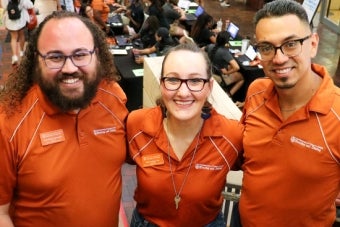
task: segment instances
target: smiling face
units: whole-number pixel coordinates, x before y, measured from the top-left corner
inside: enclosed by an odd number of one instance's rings
[[[277,50],[273,59],[268,61],[262,61],[261,64],[262,65],[266,75],[272,79],[276,87],[280,89],[287,89],[292,88],[299,84],[303,83],[311,74],[311,59],[317,54],[318,38],[317,34],[311,32],[309,27],[306,23],[302,23],[296,15],[286,15],[279,17],[272,17],[261,19],[256,26],[256,35],[257,43],[269,43],[277,47],[288,41],[293,40],[300,39],[310,35],[312,36],[304,41],[303,41],[301,53],[296,56],[292,57],[285,56],[280,49]],[[286,26],[288,25],[295,25],[293,26]]]
[[[52,69],[46,66],[43,57],[38,57],[39,66],[37,69],[35,77],[43,91],[50,101],[64,111],[68,111],[86,107],[90,102],[94,96],[100,79],[97,75],[98,67],[96,52],[93,52],[91,61],[86,66],[76,67],[69,57],[61,69]],[[77,18],[63,18],[61,19],[53,19],[47,22],[41,32],[38,42],[38,51],[43,55],[50,54],[63,55],[67,56],[84,51],[91,51],[95,49],[94,45],[93,38],[88,28]]]
[[[93,10],[91,6],[86,6],[85,12],[88,18],[93,18]]]
[[[163,101],[167,109],[169,115],[179,120],[184,121],[195,119],[199,119],[201,116],[202,108],[211,92],[213,82],[211,78],[209,79],[207,73],[207,63],[202,53],[197,53],[186,50],[178,50],[170,53],[166,59],[163,66],[163,77],[173,77],[181,79],[194,79],[201,78],[210,80],[206,83],[201,91],[190,91],[185,83],[182,83],[179,89],[174,91],[170,91],[165,88],[162,82],[160,87]]]

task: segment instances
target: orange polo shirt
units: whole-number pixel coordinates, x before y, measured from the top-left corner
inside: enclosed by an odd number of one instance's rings
[[[122,188],[121,167],[126,158],[125,135],[125,129],[124,122],[128,112],[125,106],[126,96],[117,83],[110,83],[102,82],[95,98],[87,108],[82,110],[77,114],[63,114],[51,105],[37,85],[33,86],[22,101],[21,110],[8,119],[4,114],[0,114],[0,204],[12,203],[11,216],[15,226],[35,226],[39,227],[54,226],[72,227],[81,226],[94,226],[107,227],[118,226],[118,217]]]
[[[177,193],[180,189],[183,181],[186,179],[180,194],[181,198],[178,210],[176,210],[174,201],[175,193],[170,172],[169,158],[168,153],[168,141],[163,126],[163,119],[160,107],[134,111],[129,115],[127,123],[127,133],[129,144],[130,154],[137,165],[137,186],[134,197],[137,203],[137,208],[140,214],[144,216],[147,220],[160,226],[173,227],[204,226],[215,219],[220,211],[223,200],[221,193],[225,186],[227,173],[233,165],[239,154],[242,149],[242,137],[243,127],[239,122],[227,119],[212,109],[210,119],[205,120],[199,140],[198,148],[192,162],[190,170],[186,178],[186,175],[191,162],[196,145],[197,137],[193,140],[180,162],[171,149],[170,152],[170,157]]]
[[[278,97],[272,82],[269,78],[259,79],[253,82],[249,88],[244,109],[242,120],[245,125],[244,140],[244,161],[243,168],[244,172],[242,192],[240,202],[240,210],[243,227],[254,226],[270,226],[281,227],[294,226],[319,227],[332,226],[335,218],[335,207],[334,203],[340,189],[340,89],[336,87],[324,67],[317,65],[312,65],[312,69],[323,79],[321,86],[305,107],[298,110],[287,119],[283,121],[279,108]]]

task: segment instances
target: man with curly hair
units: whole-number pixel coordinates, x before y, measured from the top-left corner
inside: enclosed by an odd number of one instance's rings
[[[125,135],[125,119],[128,113],[125,106],[126,96],[118,84],[118,79],[112,57],[107,48],[104,35],[97,26],[87,19],[66,11],[59,11],[47,17],[32,35],[23,59],[17,71],[10,75],[0,96],[0,226],[118,226],[118,216],[122,189],[121,167],[126,158]]]

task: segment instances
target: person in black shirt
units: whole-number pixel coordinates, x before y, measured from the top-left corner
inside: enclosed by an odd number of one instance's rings
[[[146,55],[155,54],[156,56],[160,56],[164,55],[169,48],[177,45],[178,43],[170,36],[169,31],[168,29],[164,27],[160,27],[157,31],[155,35],[156,41],[157,41],[155,45],[149,48],[143,49],[133,49],[134,56],[138,56],[134,58],[137,63],[143,63],[144,61],[144,56]]]
[[[214,20],[212,16],[206,13],[204,13],[199,16],[198,17],[191,30],[190,36],[194,39],[195,42],[198,46],[203,47],[209,44],[217,42],[216,41],[215,33],[211,30],[214,24]]]
[[[226,46],[228,43],[230,36],[227,31],[223,31],[218,34],[216,40],[216,44],[209,44],[205,49],[211,61],[214,68],[214,73],[219,75],[222,79],[222,88],[223,84],[227,90],[232,97],[242,86],[244,84],[244,80],[243,76],[239,71],[240,67],[237,62],[233,57]]]
[[[133,41],[137,39],[140,39],[141,45],[140,47],[142,48],[146,48],[151,47],[156,43],[155,34],[159,27],[159,21],[156,16],[149,16],[145,21],[142,26],[142,27],[138,33],[128,38],[129,43],[130,42]]]
[[[114,10],[118,12],[117,13],[125,12],[124,15],[128,20],[129,18],[129,24],[124,26],[124,33],[126,34],[133,35],[139,32],[142,26],[145,19],[144,10],[142,4],[139,0],[132,0],[130,5],[126,6],[122,5],[118,3],[114,3],[111,5],[117,9]]]
[[[161,1],[159,0],[143,0],[147,3],[150,4],[147,10],[147,14],[148,14],[151,16],[156,16],[159,21],[160,27],[166,27],[168,30],[170,27],[170,26],[165,17],[163,11],[162,5],[163,5]]]

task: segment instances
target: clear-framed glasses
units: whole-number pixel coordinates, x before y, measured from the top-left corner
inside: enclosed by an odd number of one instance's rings
[[[182,83],[185,83],[188,89],[193,92],[198,92],[202,90],[203,90],[205,83],[209,82],[209,79],[197,78],[185,79],[181,79],[174,77],[164,77],[162,78],[161,79],[162,84],[163,82],[165,88],[170,91],[175,91],[179,89],[181,87]]]
[[[93,48],[93,50],[82,49],[74,51],[71,55],[65,55],[60,52],[51,52],[44,55],[37,51],[38,55],[43,58],[44,61],[46,66],[51,69],[61,69],[64,65],[67,59],[70,58],[73,64],[78,67],[88,66],[91,62],[93,53],[95,52],[95,48]]]
[[[276,48],[273,44],[264,42],[265,43],[260,43],[255,46],[256,51],[258,52],[262,61],[269,61],[273,59],[276,54],[278,49],[280,49],[282,53],[286,56],[290,57],[294,57],[300,54],[302,50],[302,48],[303,42],[311,37],[311,35],[309,35],[305,37],[300,39],[290,40],[285,42]]]

